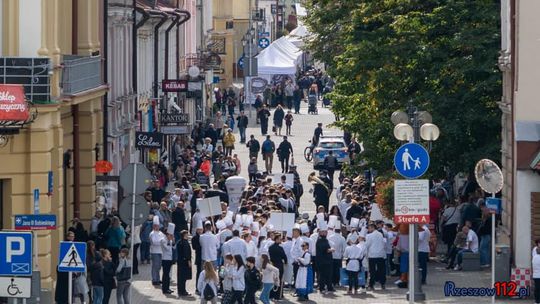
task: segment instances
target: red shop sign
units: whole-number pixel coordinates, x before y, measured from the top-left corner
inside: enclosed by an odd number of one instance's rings
[[[187,89],[188,84],[187,80],[163,80],[162,83],[162,91],[165,92],[187,92],[188,88]]]
[[[14,84],[0,84],[0,121],[24,121],[28,120],[29,116],[29,110],[28,105],[25,98],[24,89],[22,85]]]

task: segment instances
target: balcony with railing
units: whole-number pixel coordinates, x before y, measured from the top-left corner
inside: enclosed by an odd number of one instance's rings
[[[101,56],[88,56],[64,55],[62,65],[63,70],[62,73],[62,79],[61,86],[63,91],[63,95],[74,95],[81,92],[97,88],[103,84],[101,70]]]

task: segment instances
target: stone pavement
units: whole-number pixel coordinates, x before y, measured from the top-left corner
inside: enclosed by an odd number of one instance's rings
[[[301,212],[308,212],[312,216],[315,212],[312,196],[309,192],[311,186],[307,181],[307,176],[314,171],[312,165],[303,159],[303,152],[308,143],[318,122],[322,122],[324,126],[324,134],[343,134],[337,129],[328,130],[327,125],[334,122],[334,115],[327,109],[319,108],[319,115],[307,115],[307,107],[304,102],[302,106],[301,115],[295,115],[292,130],[292,135],[289,139],[294,147],[294,157],[304,188],[304,195],[301,201]],[[454,281],[457,287],[486,287],[490,285],[490,272],[486,270],[479,272],[459,272],[445,270],[443,264],[433,261],[429,263],[428,284],[423,286],[427,299],[426,303],[459,303],[463,304],[474,303],[490,303],[491,299],[487,297],[445,297],[443,287],[446,281]],[[339,303],[343,304],[350,303],[408,303],[405,299],[406,290],[397,288],[393,283],[397,278],[389,276],[386,291],[378,289],[365,295],[349,296],[344,289],[340,289],[334,294],[323,295],[316,293],[310,295],[311,301],[306,303]],[[197,296],[189,297],[179,299],[172,295],[166,296],[162,294],[161,290],[151,285],[150,265],[140,265],[140,274],[135,277],[132,304],[147,303],[199,303],[201,299]],[[247,177],[248,149],[243,145],[239,145],[239,133],[235,130],[237,141],[235,153],[237,153],[242,162],[241,176]],[[254,134],[261,143],[264,138],[261,134],[259,125],[255,124],[255,116],[253,112],[246,135],[248,139],[250,134]],[[296,299],[292,296],[290,291],[285,291],[285,300],[278,303],[297,303]],[[195,279],[188,282],[188,291],[194,294],[195,286]],[[280,165],[275,157],[274,173],[280,172]],[[508,303],[517,301],[505,299],[497,299],[496,303]],[[276,147],[281,141],[281,137],[272,135],[272,140],[276,141]],[[173,266],[172,275],[173,281],[176,281],[176,267]],[[265,166],[259,156],[259,170]],[[335,203],[335,197],[333,194],[331,204]],[[172,289],[176,290],[176,284],[172,283]],[[248,107],[245,112],[248,116]],[[110,303],[116,303],[112,299]],[[286,133],[284,128],[282,134]],[[270,127],[272,119],[270,117]]]

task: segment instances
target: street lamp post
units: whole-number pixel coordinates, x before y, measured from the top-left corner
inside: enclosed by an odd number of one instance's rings
[[[431,151],[431,146],[432,142],[438,139],[440,133],[438,127],[432,123],[432,118],[428,111],[420,111],[410,102],[407,108],[407,113],[400,111],[396,111],[392,114],[391,121],[395,124],[394,131],[395,138],[401,141],[408,141],[412,143],[421,138],[428,142],[428,151]],[[409,224],[409,281],[409,291],[406,298],[412,303],[425,300],[425,293],[421,290],[420,271],[418,267],[418,253],[414,251],[418,248],[418,224]]]

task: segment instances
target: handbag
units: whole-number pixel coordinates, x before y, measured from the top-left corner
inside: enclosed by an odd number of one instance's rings
[[[120,272],[117,273],[117,280],[120,282],[127,281],[131,279],[131,267],[124,264],[124,265],[120,271]]]

